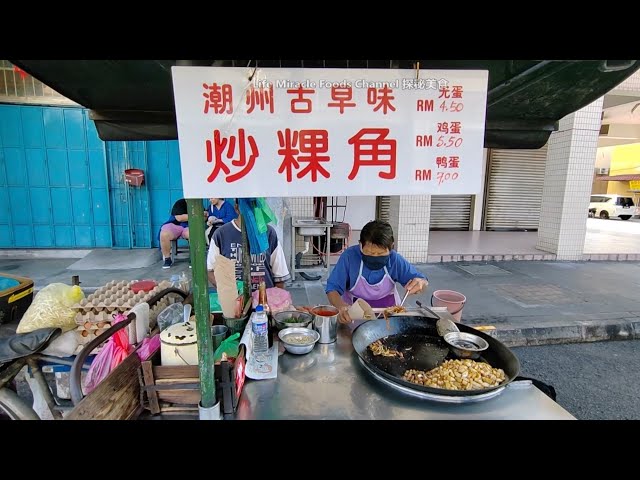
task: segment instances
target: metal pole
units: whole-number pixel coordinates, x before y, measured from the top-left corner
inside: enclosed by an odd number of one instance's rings
[[[203,199],[187,199],[188,213],[190,253],[192,268],[194,310],[196,319],[201,397],[200,406],[205,409],[213,408],[216,404],[216,400],[213,353],[213,344],[210,327],[210,317],[208,287],[208,280],[206,266],[206,249]],[[197,63],[191,60],[179,60],[175,63],[179,66],[189,66]]]
[[[251,256],[247,230],[244,226],[242,216],[239,214],[239,219],[241,227],[242,241],[242,248],[243,280],[243,292],[245,304],[251,301]]]
[[[190,253],[192,268],[194,309],[196,318],[196,325],[198,344],[198,351],[201,393],[201,407],[206,408],[213,407],[216,403],[215,381],[214,374],[213,344],[210,326],[210,317],[208,287],[208,280],[206,266],[206,251],[204,211],[202,204],[202,199],[187,199],[188,211]]]

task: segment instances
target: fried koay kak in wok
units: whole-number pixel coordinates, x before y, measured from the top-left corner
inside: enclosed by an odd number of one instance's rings
[[[463,324],[458,324],[460,331],[474,334],[480,336],[488,342],[489,348],[475,361],[462,361],[457,358],[443,339],[437,332],[435,319],[424,317],[395,315],[388,318],[390,330],[387,330],[385,319],[366,321],[355,329],[352,335],[354,349],[362,361],[377,374],[400,385],[416,390],[440,395],[465,396],[487,393],[510,383],[519,373],[519,361],[509,349],[496,339]]]

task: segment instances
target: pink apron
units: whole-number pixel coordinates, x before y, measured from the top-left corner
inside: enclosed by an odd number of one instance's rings
[[[352,289],[344,293],[342,297],[346,303],[352,304],[355,299],[360,298],[369,303],[372,308],[385,308],[400,304],[401,300],[396,288],[396,283],[390,276],[386,267],[384,267],[385,274],[380,282],[374,285],[369,284],[366,279],[362,276],[363,266],[363,262],[361,261],[358,277]]]

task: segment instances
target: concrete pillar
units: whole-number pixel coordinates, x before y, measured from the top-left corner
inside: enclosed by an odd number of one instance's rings
[[[563,118],[559,123],[559,130],[551,134],[548,146],[537,247],[539,249],[556,254],[558,260],[581,260],[584,248],[588,207],[592,187],[593,173],[596,159],[597,145],[600,127],[603,97],[591,104]]]
[[[410,262],[427,263],[431,196],[426,194],[419,196],[391,196],[389,220],[394,232],[396,251]]]

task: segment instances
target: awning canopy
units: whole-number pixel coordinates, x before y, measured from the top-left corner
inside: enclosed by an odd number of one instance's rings
[[[486,123],[485,148],[539,148],[543,146],[561,118],[592,102],[619,84],[640,67],[639,60],[619,61],[585,60],[576,61],[522,60],[326,60],[257,60],[257,67],[349,68],[414,68],[414,62],[420,62],[420,69],[489,69],[489,87]],[[68,98],[91,110],[91,118],[95,121],[99,136],[104,140],[136,140],[177,139],[177,132],[171,74],[171,68],[177,60],[9,60],[14,64]],[[250,60],[197,60],[195,64],[203,66],[247,66]]]
[[[628,174],[626,175],[604,176],[596,176],[596,181],[629,181],[640,180],[640,174]]]

